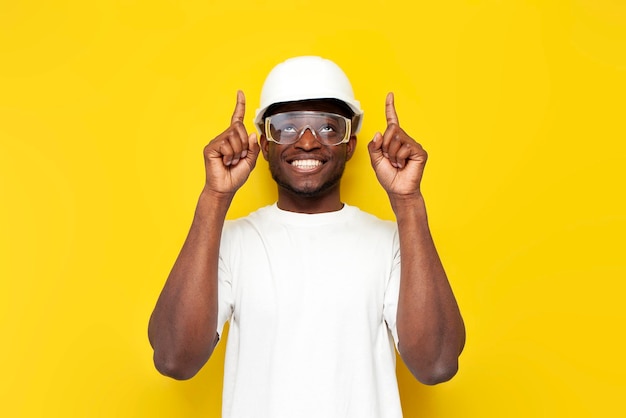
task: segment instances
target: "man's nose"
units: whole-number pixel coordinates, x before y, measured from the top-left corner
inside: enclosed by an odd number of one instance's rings
[[[311,127],[307,126],[301,133],[299,138],[295,145],[297,147],[307,150],[317,148],[319,148],[321,145],[317,138],[316,134]]]

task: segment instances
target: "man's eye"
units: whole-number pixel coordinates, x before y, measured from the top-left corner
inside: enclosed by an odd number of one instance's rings
[[[282,127],[281,132],[289,134],[292,134],[297,132],[296,128],[293,126],[287,126],[283,128]]]
[[[325,125],[321,127],[320,126],[319,132],[322,133],[331,133],[336,131],[336,130],[333,126],[329,125]]]

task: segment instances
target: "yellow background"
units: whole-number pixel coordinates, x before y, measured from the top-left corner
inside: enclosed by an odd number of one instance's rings
[[[219,417],[223,346],[192,381],[175,382],[154,371],[146,331],[148,317],[187,232],[203,180],[202,146],[228,126],[237,88],[248,94],[247,126],[250,131],[262,81],[272,66],[290,56],[315,53],[335,60],[347,72],[366,113],[357,153],[345,174],[344,200],[390,220],[394,216],[369,166],[365,143],[384,126],[384,93],[394,90],[401,124],[430,151],[424,186],[433,233],[466,320],[468,341],[456,379],[435,387],[421,386],[399,365],[402,398],[406,417],[625,417],[625,258],[626,209],[623,196],[625,175],[626,6],[619,0],[541,1],[537,0],[371,1],[284,0],[230,1],[36,1],[2,0],[0,7],[0,357],[0,417]],[[241,216],[275,198],[275,189],[263,160],[237,197],[229,216]]]

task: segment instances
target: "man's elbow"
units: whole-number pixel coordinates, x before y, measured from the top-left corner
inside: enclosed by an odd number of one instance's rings
[[[413,368],[409,366],[409,369],[418,381],[426,385],[434,385],[449,381],[458,373],[458,361],[454,360],[432,366],[433,367]]]
[[[190,379],[196,375],[202,367],[206,361],[191,361],[175,357],[176,356],[161,356],[155,351],[153,359],[155,367],[160,374],[178,380],[186,380]]]
[[[434,385],[448,381],[454,377],[457,373],[459,368],[459,355],[443,352],[427,354],[422,347],[416,346],[404,346],[400,343],[398,347],[402,359],[411,373],[417,380],[426,385]]]

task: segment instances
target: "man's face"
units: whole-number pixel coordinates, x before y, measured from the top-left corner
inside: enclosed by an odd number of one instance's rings
[[[344,170],[346,161],[350,159],[355,149],[356,137],[352,136],[348,143],[331,146],[324,145],[317,140],[311,131],[307,129],[296,143],[285,145],[281,145],[267,140],[265,135],[260,136],[263,154],[268,163],[273,179],[277,182],[279,189],[298,196],[307,197],[321,196],[332,191],[337,190]],[[280,105],[273,109],[272,114],[293,111],[314,111],[334,113],[348,117],[352,117],[343,107],[331,101],[317,100],[293,102]]]

